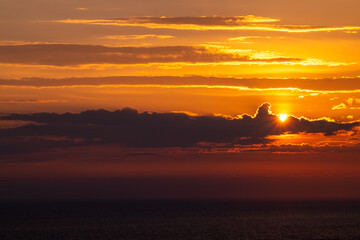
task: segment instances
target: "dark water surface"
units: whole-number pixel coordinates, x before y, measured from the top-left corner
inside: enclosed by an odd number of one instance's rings
[[[286,239],[360,239],[360,202],[349,201],[307,202],[255,202],[233,201],[206,201],[202,200],[190,201],[170,200],[132,201],[64,201],[42,202],[0,202],[0,239],[45,239],[49,240],[56,239],[271,239],[277,240]]]

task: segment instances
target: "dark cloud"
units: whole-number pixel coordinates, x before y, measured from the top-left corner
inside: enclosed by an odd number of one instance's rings
[[[176,62],[199,63],[233,62],[277,62],[300,61],[304,59],[292,58],[274,58],[258,59],[246,54],[230,53],[218,50],[213,50],[205,47],[197,46],[172,46],[150,47],[110,47],[99,45],[52,44],[31,44],[29,45],[4,45],[0,46],[0,63],[24,64],[39,65],[64,66],[91,64],[136,64],[159,63],[172,63]]]
[[[154,16],[137,17],[115,18],[114,20],[124,23],[139,24],[166,24],[187,25],[212,26],[240,26],[246,23],[251,23],[258,22],[256,23],[267,22],[275,22],[279,20],[254,16],[250,15],[248,16],[234,16],[230,17],[224,16],[211,16],[189,17],[152,17]]]
[[[195,147],[204,146],[208,143],[227,144],[231,145],[236,144],[244,145],[268,143],[270,140],[266,138],[271,135],[280,135],[284,133],[322,133],[326,135],[335,135],[339,130],[349,131],[360,124],[358,122],[352,123],[338,123],[321,120],[309,120],[302,118],[289,117],[284,123],[280,122],[277,116],[270,112],[270,104],[264,103],[258,110],[255,117],[244,115],[238,119],[228,119],[223,117],[207,116],[190,116],[178,113],[150,113],[146,112],[140,113],[133,109],[127,108],[112,112],[104,110],[96,110],[82,112],[78,114],[67,113],[63,114],[51,113],[23,114],[14,114],[1,117],[1,119],[31,121],[38,123],[20,127],[0,130],[1,142],[1,153],[7,153],[31,150],[31,146],[35,146],[35,149],[43,149],[55,147],[100,144],[117,144],[129,147]]]
[[[32,136],[28,137],[18,136],[12,136],[6,135],[8,136],[0,136],[0,156],[3,155],[22,153],[31,152],[35,152],[46,151],[53,148],[66,147],[76,146],[78,143],[70,139],[63,138],[55,139],[44,138],[44,136],[40,137]],[[36,159],[36,161],[47,160],[49,159]],[[29,125],[28,128],[32,127],[36,125]],[[5,161],[7,159],[2,159]]]
[[[265,147],[257,149],[253,151],[272,152],[278,152],[276,153],[282,152],[286,153],[313,152],[320,152],[327,153],[332,152],[332,153],[336,152],[340,153],[349,152],[359,152],[360,146],[360,144],[358,143],[350,146],[342,145],[331,146],[327,144],[322,145],[318,146],[309,144],[303,144],[288,144],[274,145],[270,144]]]

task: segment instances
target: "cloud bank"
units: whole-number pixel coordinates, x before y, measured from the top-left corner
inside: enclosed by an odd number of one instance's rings
[[[43,65],[58,66],[84,65],[89,64],[138,64],[161,63],[210,63],[233,62],[261,62],[265,63],[290,62],[298,62],[305,59],[282,57],[273,57],[259,58],[250,53],[235,51],[233,52],[222,49],[199,46],[172,46],[150,47],[111,47],[99,45],[54,44],[27,44],[23,45],[0,45],[0,63],[15,64]]]
[[[324,120],[311,120],[289,116],[285,122],[280,122],[277,115],[271,113],[269,103],[265,103],[259,107],[255,116],[243,114],[240,118],[229,119],[217,116],[191,116],[180,113],[152,113],[146,112],[140,113],[133,109],[127,108],[112,112],[104,110],[94,110],[82,112],[78,114],[67,113],[63,114],[51,113],[21,114],[13,114],[1,117],[2,120],[14,120],[31,121],[37,123],[15,128],[4,129],[0,130],[1,153],[8,153],[78,145],[111,144],[117,144],[127,147],[148,147],[152,148],[171,147],[199,147],[208,144],[228,144],[232,146],[236,144],[241,145],[262,144],[270,142],[268,137],[272,135],[280,135],[286,133],[321,133],[327,136],[333,135],[340,131],[349,131],[360,124],[358,122],[350,123],[337,123]]]

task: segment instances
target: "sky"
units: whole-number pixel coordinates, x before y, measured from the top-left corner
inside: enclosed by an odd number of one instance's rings
[[[0,185],[5,190],[0,199],[119,198],[224,198],[249,199],[359,199],[360,165],[358,161],[360,150],[359,126],[360,120],[360,2],[356,0],[222,0],[186,0],[182,1],[164,0],[71,0],[0,0]]]

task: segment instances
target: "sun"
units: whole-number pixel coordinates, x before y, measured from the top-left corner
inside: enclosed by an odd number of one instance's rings
[[[283,122],[288,118],[288,115],[286,114],[280,114],[279,116],[279,120]]]

